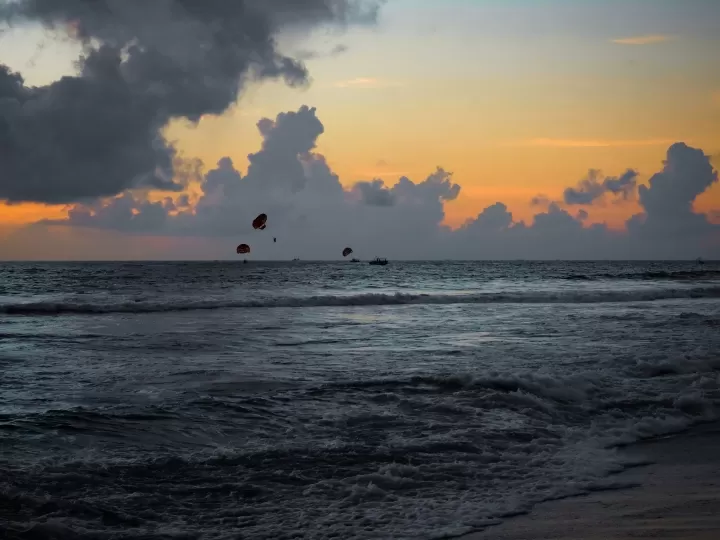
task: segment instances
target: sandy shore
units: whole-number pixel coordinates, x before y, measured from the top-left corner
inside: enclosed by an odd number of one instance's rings
[[[628,470],[618,475],[619,479],[640,483],[640,487],[621,490],[600,492],[584,496],[539,504],[530,514],[510,519],[500,525],[488,528],[482,532],[463,536],[461,540],[610,540],[647,538],[697,540],[720,540],[720,424],[708,424],[669,438],[654,440],[627,447],[624,451],[636,456],[649,459],[654,464]]]

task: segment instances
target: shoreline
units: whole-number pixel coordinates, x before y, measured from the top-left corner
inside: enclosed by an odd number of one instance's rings
[[[510,518],[497,525],[489,526],[481,531],[460,536],[457,540],[627,540],[634,538],[667,538],[689,540],[717,540],[720,536],[720,421],[699,425],[680,433],[660,438],[645,440],[617,449],[632,458],[647,460],[648,464],[629,468],[612,476],[634,487],[592,492],[587,494],[539,503],[529,513]]]

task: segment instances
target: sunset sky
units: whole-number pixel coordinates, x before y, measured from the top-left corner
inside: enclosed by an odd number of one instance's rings
[[[380,9],[377,24],[336,29],[315,26],[310,36],[297,30],[277,33],[279,51],[306,64],[310,79],[306,87],[290,87],[281,80],[252,83],[244,88],[235,106],[221,116],[204,115],[196,127],[183,119],[172,120],[164,132],[186,158],[200,158],[207,172],[227,155],[244,175],[248,167],[248,154],[257,152],[263,140],[256,123],[263,117],[274,119],[280,113],[313,106],[324,128],[314,151],[324,156],[344,187],[381,177],[390,186],[403,176],[420,183],[440,165],[461,188],[459,196],[444,203],[444,223],[455,229],[498,201],[505,204],[516,222],[530,223],[541,208],[530,201],[539,196],[562,202],[564,189],[575,186],[594,168],[607,176],[620,176],[629,168],[638,171],[638,184],[647,184],[649,177],[662,170],[669,146],[680,141],[709,155],[717,168],[720,161],[720,84],[720,2],[713,0],[388,0]],[[59,220],[67,216],[68,206],[24,202],[0,207],[0,258],[43,258],[24,243],[36,235],[52,245],[61,236],[65,252],[51,253],[58,258],[95,258],[84,248],[108,238],[121,247],[117,258],[141,257],[161,246],[176,246],[179,240],[159,234],[134,237],[128,232],[59,227],[41,232],[32,224],[44,219]],[[0,35],[0,63],[23,75],[26,85],[45,86],[65,75],[75,75],[82,44],[60,29],[51,31],[32,21],[16,23]],[[596,202],[567,211],[574,215],[579,208],[588,212],[586,223],[605,223],[612,229],[624,229],[626,219],[642,211],[635,195],[628,200]],[[695,212],[707,214],[709,221],[720,223],[720,185],[716,182],[693,202]],[[146,196],[152,201],[169,195],[158,192]]]

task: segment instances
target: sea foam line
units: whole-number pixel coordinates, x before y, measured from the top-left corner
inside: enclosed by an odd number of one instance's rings
[[[290,297],[286,296],[253,300],[197,300],[184,299],[169,302],[129,301],[114,303],[34,302],[0,304],[0,314],[32,316],[71,314],[154,313],[205,310],[255,308],[289,308],[312,307],[403,305],[418,304],[487,304],[506,303],[529,304],[566,304],[642,302],[670,299],[720,298],[720,287],[670,288],[616,291],[579,291],[483,293],[455,295],[398,293],[394,294],[370,293],[351,295],[325,295],[305,297]]]

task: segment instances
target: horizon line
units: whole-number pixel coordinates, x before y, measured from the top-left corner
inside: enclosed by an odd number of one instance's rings
[[[83,264],[87,263],[94,264],[161,263],[222,263],[245,264],[242,260],[230,259],[122,259],[116,260],[106,259],[78,259],[70,260],[54,259],[42,260],[0,259],[0,265],[5,264]],[[599,263],[610,262],[697,262],[697,258],[687,259],[683,258],[671,259],[659,259],[655,258],[637,259],[616,258],[604,259],[557,259],[551,258],[545,259],[531,258],[527,259],[517,258],[510,258],[506,259],[388,259],[389,262],[416,263],[434,262],[463,262],[484,263],[501,262],[505,263],[512,262],[595,262]],[[247,260],[247,264],[284,263],[340,263],[357,264],[345,259],[311,259],[294,261],[290,259],[268,259],[264,260]],[[720,263],[720,259],[707,259],[700,257],[705,263]],[[374,259],[366,259],[359,262],[368,262]]]

